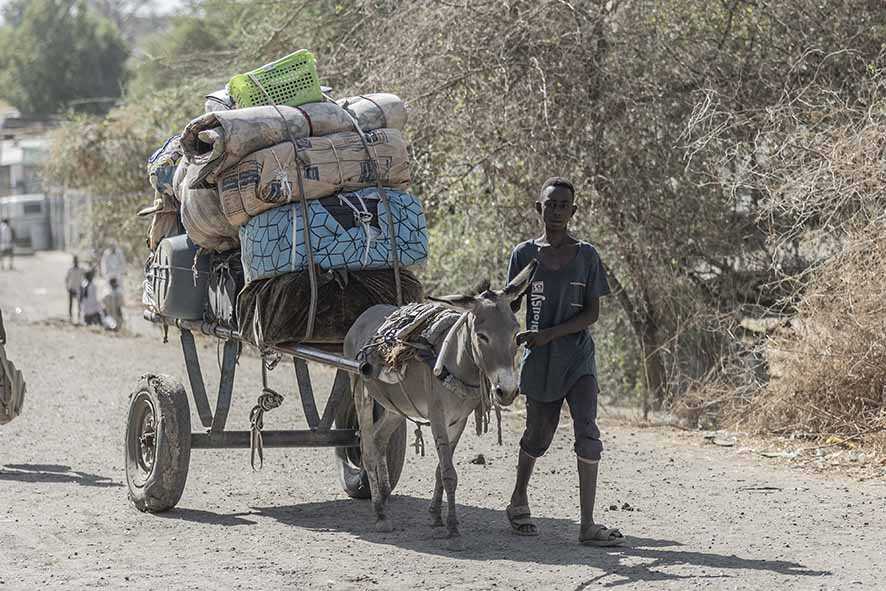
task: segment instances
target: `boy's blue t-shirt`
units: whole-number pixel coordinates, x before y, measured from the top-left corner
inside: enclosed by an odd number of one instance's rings
[[[580,241],[577,253],[573,260],[557,271],[538,264],[526,293],[526,325],[528,330],[541,330],[564,323],[580,313],[590,300],[610,293],[607,277],[598,253],[592,245]],[[587,375],[597,376],[594,342],[589,328],[576,333],[564,336],[541,347],[525,349],[521,374],[520,391],[528,397],[541,402],[551,402],[564,398],[579,379]],[[540,248],[532,239],[517,245],[512,251],[508,272],[508,282],[537,256]]]

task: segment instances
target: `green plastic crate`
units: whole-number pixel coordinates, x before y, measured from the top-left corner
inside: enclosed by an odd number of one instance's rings
[[[228,83],[228,91],[238,108],[272,104],[263,91],[250,79],[250,75],[255,77],[276,105],[298,106],[307,103],[324,101],[316,69],[316,59],[309,50],[300,50],[248,73],[234,76]]]

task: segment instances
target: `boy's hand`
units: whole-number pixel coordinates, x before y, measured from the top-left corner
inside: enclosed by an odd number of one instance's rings
[[[523,345],[530,349],[543,346],[554,340],[551,333],[547,328],[539,331],[524,331],[517,334],[516,339],[518,345],[524,344]]]

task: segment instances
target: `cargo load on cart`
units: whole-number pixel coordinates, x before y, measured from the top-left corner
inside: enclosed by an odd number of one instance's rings
[[[338,344],[359,314],[375,304],[400,304],[422,300],[422,287],[412,270],[427,260],[427,225],[421,202],[411,192],[411,167],[404,129],[408,118],[406,104],[394,94],[379,92],[334,99],[319,84],[315,58],[304,49],[248,73],[234,76],[225,88],[206,96],[205,113],[196,117],[148,158],[148,175],[155,192],[155,202],[140,214],[153,216],[147,242],[152,252],[145,266],[145,306],[148,312],[167,319],[203,320],[236,330],[245,338],[265,344],[288,342]]]

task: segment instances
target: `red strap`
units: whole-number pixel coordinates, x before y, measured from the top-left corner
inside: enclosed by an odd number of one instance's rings
[[[314,132],[311,118],[306,111],[299,107],[295,107],[304,117],[307,122],[309,126],[309,132],[308,136],[310,137],[314,136]]]

